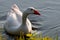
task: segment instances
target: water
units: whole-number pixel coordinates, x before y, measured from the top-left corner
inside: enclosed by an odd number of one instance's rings
[[[40,11],[41,15],[42,16],[36,16],[30,15],[29,18],[34,26],[43,28],[40,30],[40,32],[41,30],[44,36],[47,35],[51,36],[52,37],[53,36],[54,37],[57,32],[60,38],[60,0],[0,0],[0,11],[1,15],[4,14],[3,16],[7,14],[7,12],[12,8],[10,7],[14,4],[17,4],[19,7],[21,11],[25,11],[23,10],[26,9],[28,7],[34,7]],[[30,16],[31,16],[31,17],[30,18]],[[38,18],[37,19],[37,17],[38,17]],[[43,29],[44,29],[45,30],[43,30]],[[39,32],[39,31],[38,31],[38,32]]]

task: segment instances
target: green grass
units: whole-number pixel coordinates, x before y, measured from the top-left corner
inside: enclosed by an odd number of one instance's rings
[[[42,37],[42,33],[37,37],[36,33],[32,34],[27,34],[27,36],[31,37],[26,39],[28,40],[54,40],[53,38],[48,36]],[[56,33],[56,37],[55,40],[59,40],[58,39],[58,35]],[[24,36],[23,39],[21,36],[19,40],[24,40]],[[18,40],[18,39],[17,38],[17,40]]]
[[[42,33],[41,32],[39,36],[38,37],[36,33],[32,34],[26,34],[26,36],[31,37],[26,39],[29,40],[54,40],[53,38],[48,36],[42,37]],[[3,37],[2,34],[3,29],[0,29],[0,40],[6,40],[6,37]],[[24,40],[24,36],[23,39],[21,36],[25,35],[22,33],[19,34],[21,35],[19,39],[17,37],[17,40]],[[58,39],[58,35],[56,33],[56,37],[55,40],[59,40]]]

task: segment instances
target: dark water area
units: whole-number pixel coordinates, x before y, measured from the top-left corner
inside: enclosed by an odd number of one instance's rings
[[[29,18],[34,26],[41,28],[41,30],[39,31],[37,31],[37,33],[40,32],[42,32],[44,37],[46,35],[53,37],[54,37],[57,32],[60,38],[60,0],[0,0],[0,10],[1,16],[0,17],[6,15],[11,8],[11,7],[13,4],[17,4],[21,11],[23,12],[26,8],[31,7],[35,7],[39,12],[40,10],[41,16],[38,16],[34,15],[36,16],[30,15]],[[38,18],[37,19],[37,17],[38,17]],[[3,19],[4,19],[4,18],[3,17]],[[43,29],[44,29],[44,30],[43,31]]]

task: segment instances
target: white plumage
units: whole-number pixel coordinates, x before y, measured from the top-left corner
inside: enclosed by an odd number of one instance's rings
[[[19,36],[20,31],[23,31],[25,34],[33,32],[32,31],[32,27],[31,23],[27,17],[29,14],[33,14],[40,15],[39,12],[32,7],[28,8],[22,13],[19,9],[15,3],[12,7],[12,8],[8,15],[7,20],[4,26],[5,31],[11,34],[17,35],[18,34]]]

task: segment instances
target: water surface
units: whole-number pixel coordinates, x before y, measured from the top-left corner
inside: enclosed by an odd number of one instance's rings
[[[6,15],[11,8],[11,7],[13,4],[17,4],[21,11],[25,11],[23,10],[26,9],[28,7],[34,7],[38,10],[40,11],[41,15],[42,16],[36,16],[30,15],[29,18],[34,26],[39,27],[41,27],[41,30],[39,31],[37,31],[37,33],[41,31],[43,34],[43,36],[47,35],[53,37],[54,37],[57,32],[60,38],[60,0],[0,0],[0,13],[1,15],[4,14],[3,16]],[[37,17],[38,17],[38,18],[37,19]],[[43,29],[44,29],[44,30],[43,31]]]

